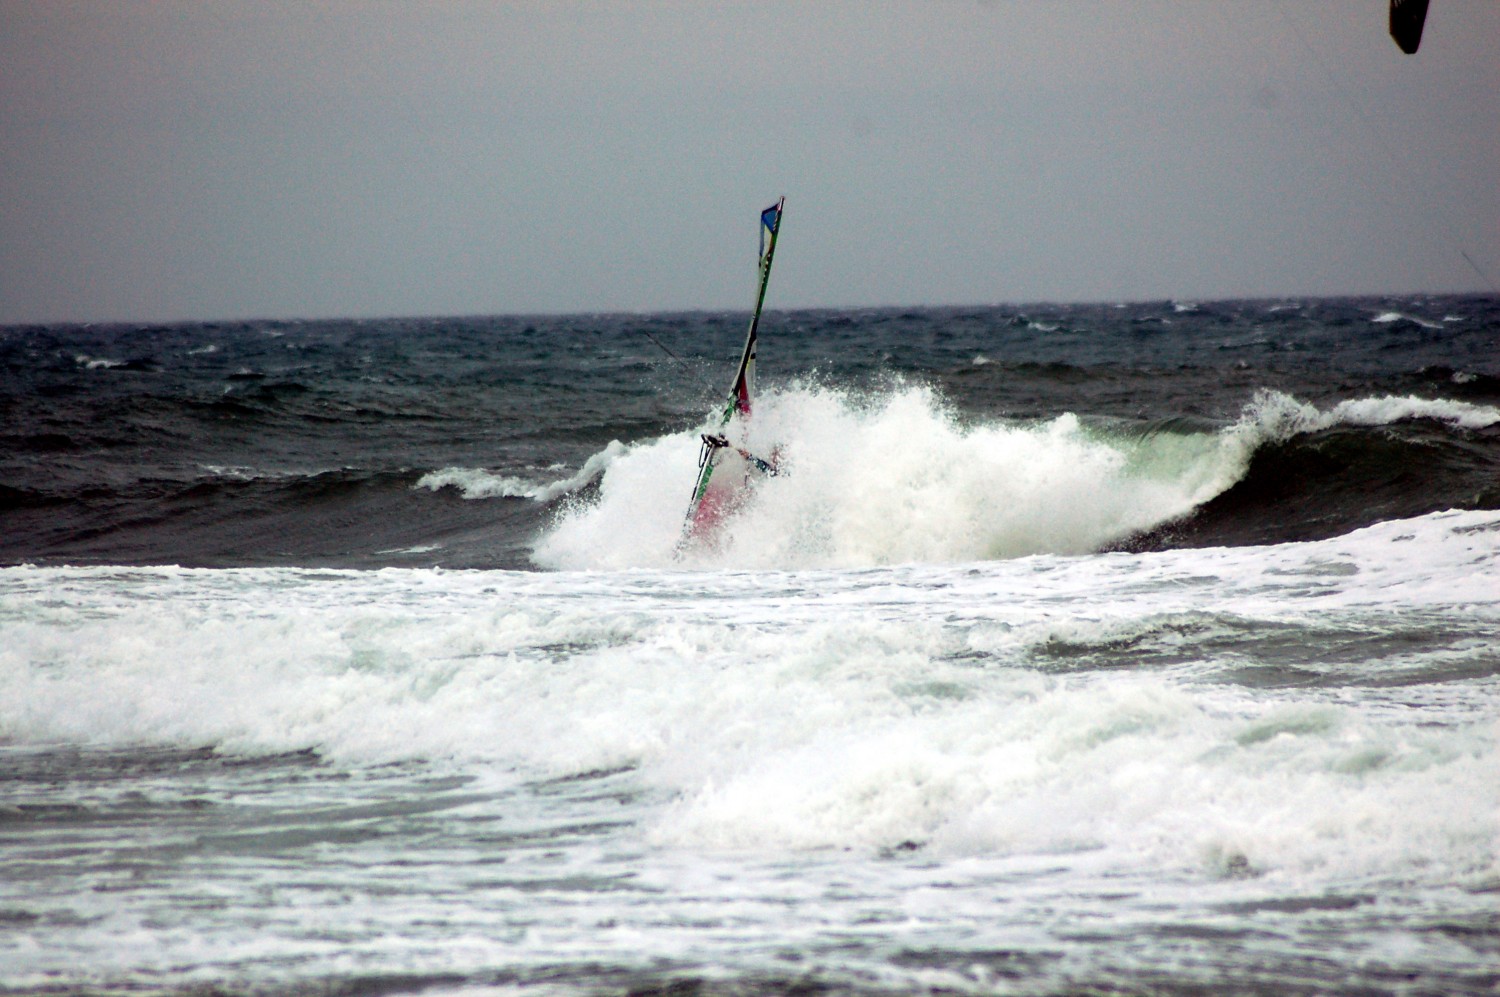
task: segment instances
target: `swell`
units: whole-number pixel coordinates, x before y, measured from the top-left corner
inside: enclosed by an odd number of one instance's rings
[[[615,456],[662,448],[649,473],[663,477],[668,533],[675,534],[692,471],[696,427],[719,402],[744,332],[742,314],[686,314],[241,323],[0,329],[0,561],[378,565],[401,564],[531,567],[530,548],[562,507],[588,504],[622,480]],[[1072,412],[1083,428],[1122,437],[1122,458],[1164,475],[1200,459],[1215,494],[1129,540],[1084,538],[1067,550],[1270,542],[1326,536],[1378,521],[1449,508],[1492,508],[1497,501],[1496,424],[1480,411],[1500,405],[1494,346],[1500,301],[1464,298],[1109,304],[768,313],[760,365],[765,396],[795,384],[829,385],[851,434],[827,438],[828,466],[860,460],[875,468],[909,457],[910,472],[873,483],[890,491],[891,518],[927,518],[954,488],[923,489],[935,463],[897,418],[859,455],[860,409],[881,407],[914,383],[933,388],[938,401],[915,415],[954,454],[948,472],[974,492],[971,517],[982,530],[985,501],[1007,512],[1029,501],[1035,534],[1087,497],[1088,485],[1054,503],[1010,486],[1027,470],[1008,458],[1016,427],[1041,428]],[[811,497],[805,528],[859,504],[856,495],[836,489]],[[994,475],[964,477],[963,463],[993,445]],[[810,437],[805,411],[785,418],[782,438]],[[653,503],[639,499],[617,532],[634,531]],[[777,487],[796,489],[817,471],[811,459]],[[956,557],[1010,556],[973,542]],[[1264,403],[1267,391],[1294,401]]]
[[[1383,521],[1404,519],[1450,509],[1500,509],[1500,426],[1465,429],[1432,419],[1416,419],[1378,426],[1338,425],[1262,442],[1255,448],[1242,478],[1183,518],[1122,541],[1111,549],[1139,551],[1191,547],[1269,544],[1325,539]]]
[[[307,565],[369,567],[385,565],[532,568],[531,549],[560,504],[595,501],[598,482],[626,448],[612,442],[578,463],[504,473],[452,467],[431,470],[348,468],[269,474],[242,467],[208,467],[188,473],[109,474],[61,473],[75,446],[46,441],[57,472],[44,482],[0,486],[0,563],[171,563],[193,566]],[[1266,544],[1327,538],[1375,523],[1449,509],[1500,509],[1500,428],[1481,407],[1407,399],[1363,399],[1320,410],[1268,393],[1231,427],[1215,430],[1204,419],[1181,417],[1138,422],[1107,420],[1105,433],[1140,439],[1136,453],[1152,452],[1151,438],[1217,439],[1247,450],[1243,472],[1218,493],[1182,517],[1111,544],[1104,549],[1138,551],[1186,547]]]
[[[424,566],[525,568],[530,541],[546,514],[546,507],[533,502],[467,503],[457,494],[416,488],[422,471],[374,471],[346,468],[305,474],[259,475],[244,469],[224,468],[193,478],[144,478],[113,487],[90,485],[57,492],[0,487],[0,509],[7,525],[0,537],[0,563],[173,564],[190,567],[241,567],[279,565],[343,567]]]

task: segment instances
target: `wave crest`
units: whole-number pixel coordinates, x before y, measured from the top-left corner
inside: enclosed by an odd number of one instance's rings
[[[541,483],[514,476],[502,475],[481,469],[450,467],[425,474],[416,482],[415,487],[438,491],[446,487],[456,488],[464,499],[523,498],[545,504],[565,495],[575,492],[594,482],[625,449],[619,441],[612,441],[605,449],[591,456],[575,474],[549,483]]]
[[[1413,396],[1386,396],[1344,400],[1326,411],[1277,391],[1261,390],[1255,394],[1233,431],[1248,434],[1256,442],[1282,442],[1302,433],[1315,432],[1339,426],[1383,426],[1415,419],[1425,419],[1447,423],[1455,428],[1478,429],[1500,424],[1500,408],[1444,399],[1426,399]]]
[[[1035,422],[967,422],[951,411],[931,388],[907,385],[871,395],[812,385],[765,396],[742,441],[753,452],[779,446],[785,475],[750,481],[748,498],[710,547],[679,557],[676,548],[695,473],[696,433],[681,433],[629,446],[613,444],[589,462],[581,476],[599,467],[598,493],[573,499],[539,541],[533,559],[545,568],[582,569],[666,566],[772,568],[864,567],[897,563],[990,560],[1041,554],[1084,554],[1182,519],[1245,479],[1257,452],[1299,436],[1338,427],[1385,426],[1413,419],[1435,420],[1460,430],[1500,425],[1500,409],[1450,400],[1387,396],[1346,400],[1325,409],[1277,391],[1257,391],[1234,423],[1218,430],[1087,423],[1070,413]]]
[[[784,475],[751,482],[749,498],[725,528],[716,549],[695,551],[680,562],[693,567],[854,567],[910,562],[948,562],[1016,557],[1040,553],[1083,553],[1186,512],[1229,486],[1243,470],[1244,453],[1211,434],[1119,431],[1086,425],[1071,413],[1033,424],[965,424],[927,387],[905,386],[871,397],[829,388],[804,386],[765,397],[749,427],[745,445],[754,452],[780,446]],[[565,509],[537,547],[535,559],[546,567],[615,568],[671,565],[694,475],[695,434],[683,433],[624,448],[603,473],[598,495]]]

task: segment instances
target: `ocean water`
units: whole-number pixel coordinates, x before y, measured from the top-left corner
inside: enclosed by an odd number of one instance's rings
[[[97,994],[1495,994],[1500,977],[1500,298],[1473,296],[767,313],[762,328],[759,401],[741,442],[779,455],[785,473],[758,481],[715,542],[679,547],[701,433],[728,386],[747,316],[715,313],[0,328],[0,993]]]

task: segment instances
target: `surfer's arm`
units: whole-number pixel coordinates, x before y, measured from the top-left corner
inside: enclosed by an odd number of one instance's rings
[[[755,468],[767,476],[778,476],[779,468],[776,462],[774,452],[771,460],[765,460],[743,449],[737,449],[740,455]]]
[[[780,473],[777,458],[777,454],[774,450],[770,460],[763,459],[742,448],[730,444],[725,436],[703,434],[702,439],[706,451],[726,447],[732,448],[752,466],[767,476],[776,476]]]

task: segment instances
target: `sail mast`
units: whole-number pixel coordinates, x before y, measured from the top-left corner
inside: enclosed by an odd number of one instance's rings
[[[737,411],[747,415],[750,410],[750,398],[753,393],[758,324],[761,316],[769,279],[784,201],[784,196],[761,213],[759,271],[759,282],[755,304],[739,366],[731,392],[730,402],[725,412],[725,422]]]
[[[758,326],[766,294],[785,196],[762,211],[760,221],[759,282],[754,309],[730,397],[720,420],[721,427],[727,427],[736,414],[748,417],[753,390]],[[722,430],[716,435],[704,434],[699,457],[699,471],[679,542],[678,550],[693,537],[695,530],[704,523],[712,523],[723,513],[719,499],[708,501],[709,485],[722,450],[732,447]],[[740,449],[743,456],[767,473],[776,474],[774,463],[767,463]]]

